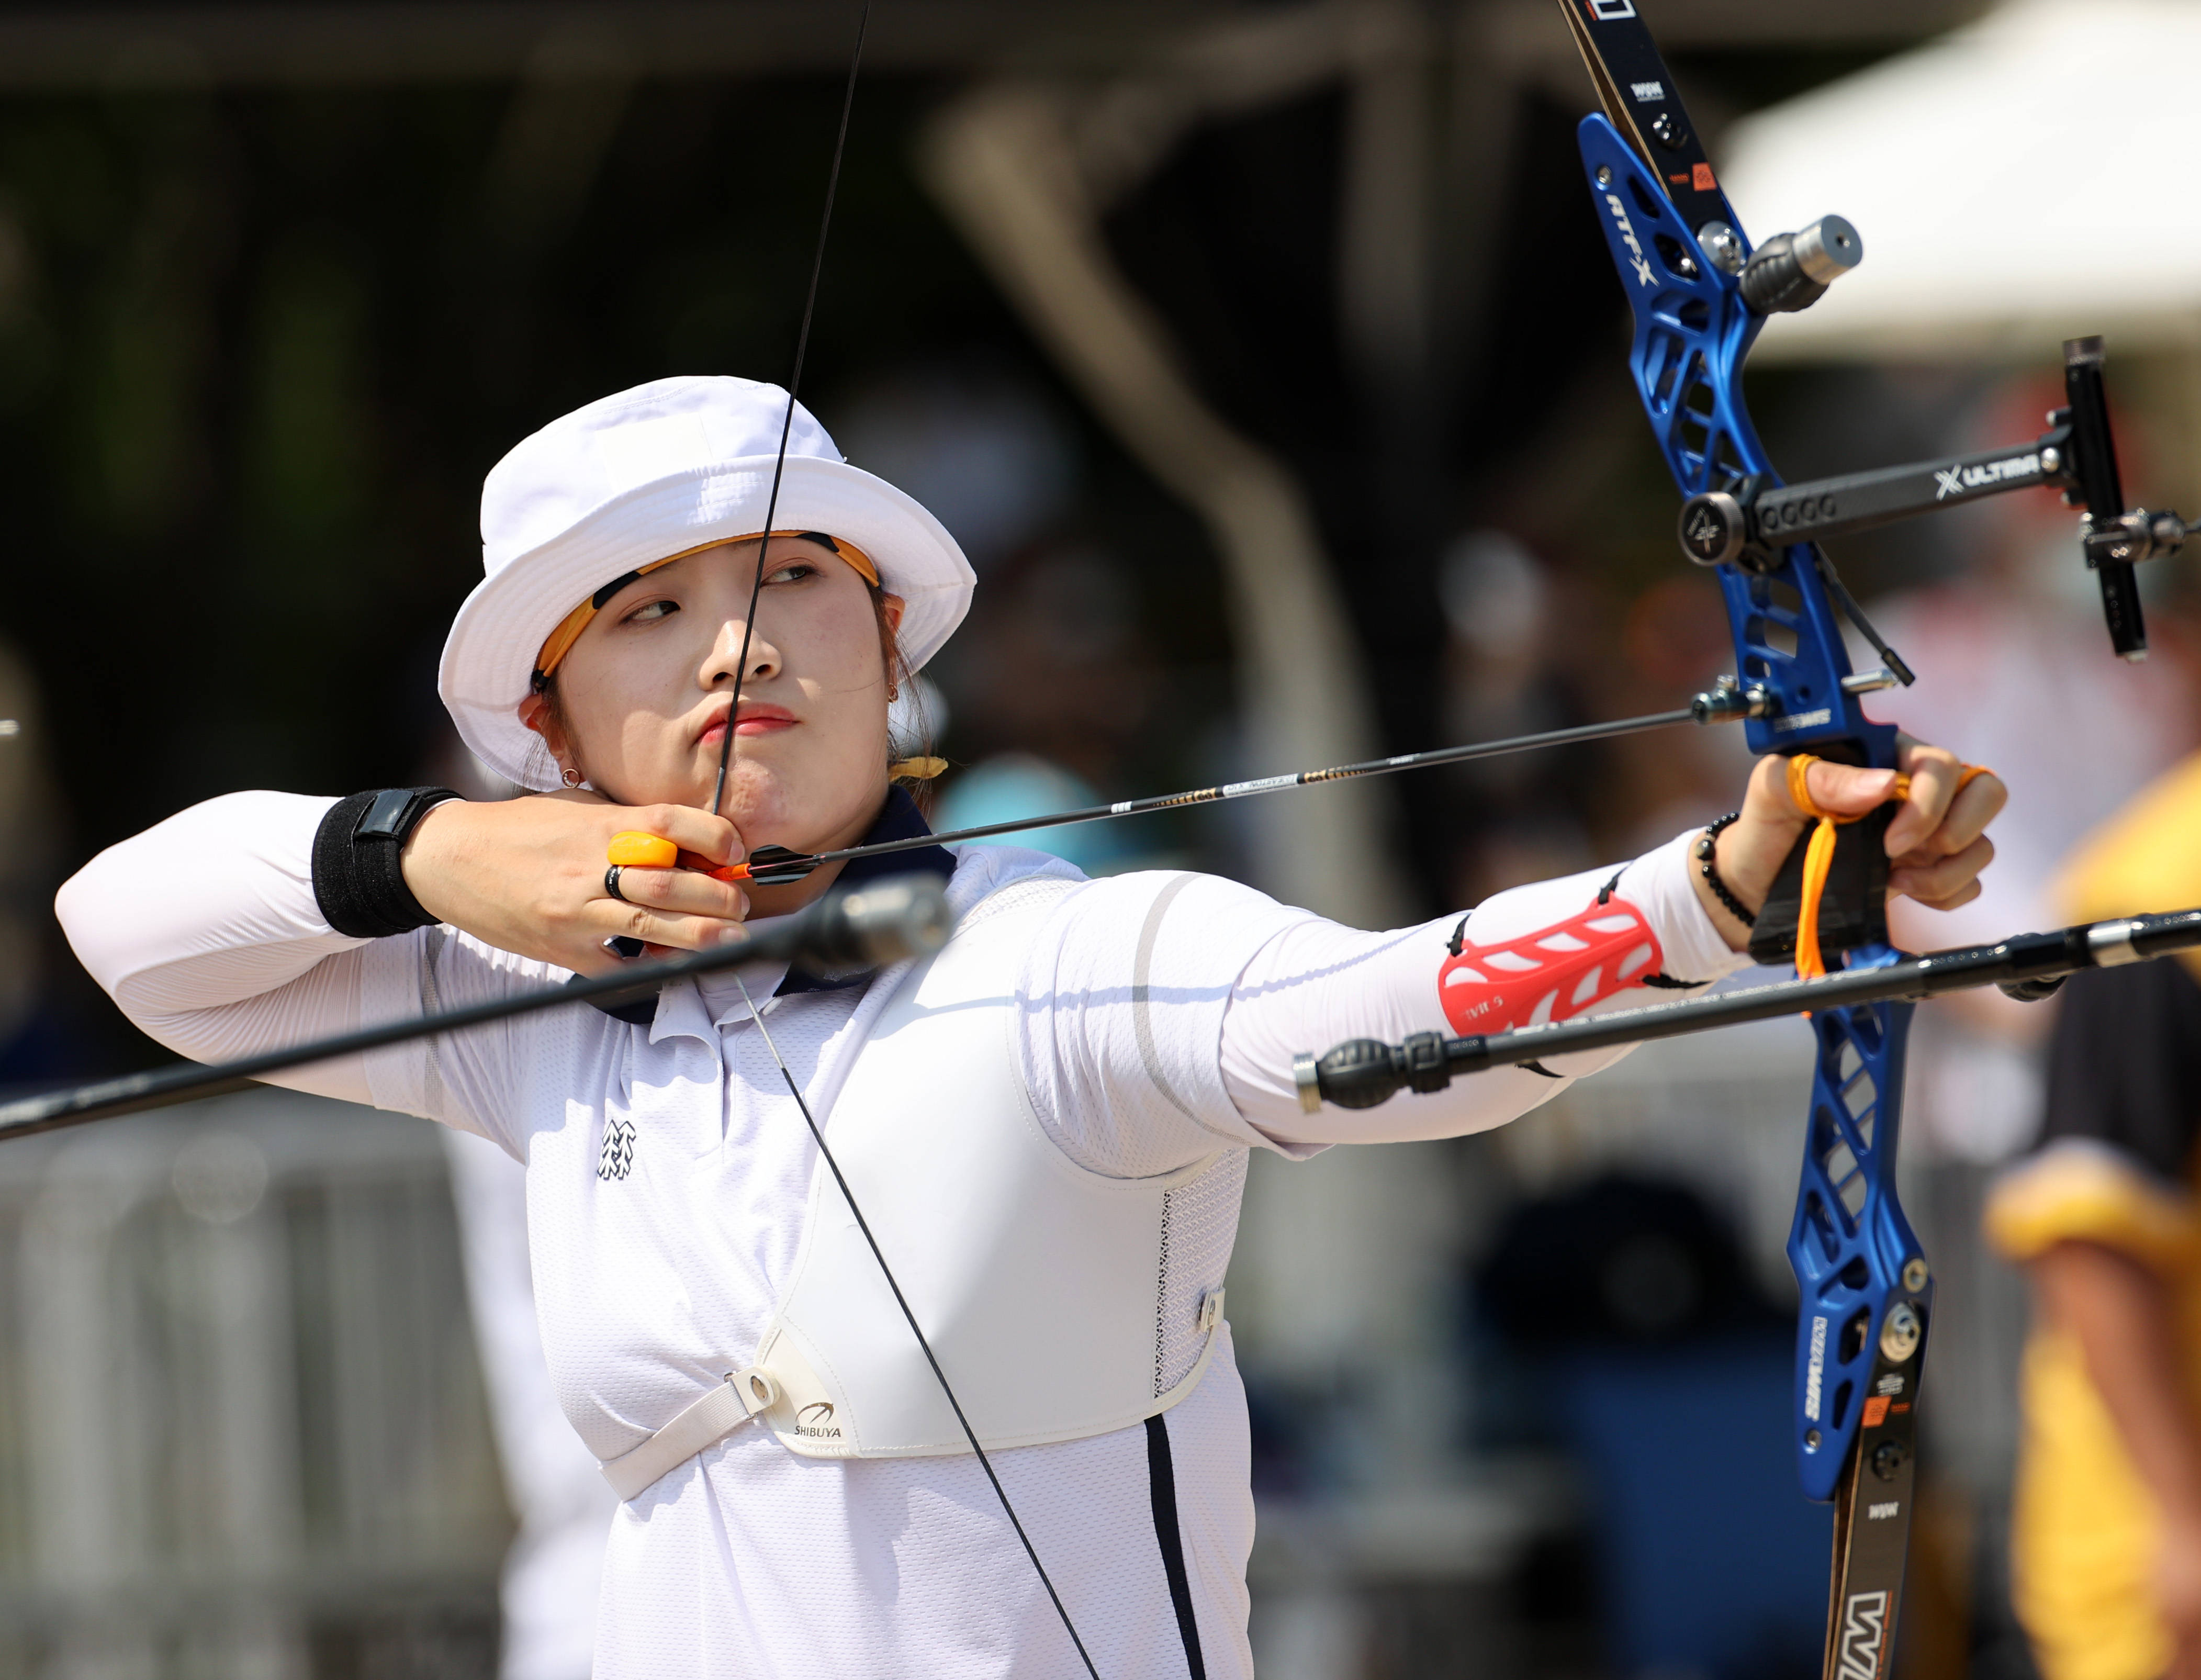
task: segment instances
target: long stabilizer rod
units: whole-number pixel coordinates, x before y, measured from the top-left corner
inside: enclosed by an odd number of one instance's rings
[[[179,1064],[0,1104],[0,1142],[179,1102],[238,1092],[273,1074],[420,1037],[472,1028],[581,1001],[613,1002],[654,998],[661,986],[685,978],[760,962],[784,962],[820,972],[871,968],[940,949],[954,926],[942,885],[932,876],[907,876],[866,883],[862,888],[833,894],[795,914],[759,927],[741,943],[661,961],[634,965],[617,973],[536,988],[466,1007],[395,1021],[217,1065]]]
[[[1948,992],[1995,984],[2026,1002],[2046,997],[2074,972],[2156,958],[2201,946],[2201,908],[2075,925],[2057,931],[2016,936],[1993,945],[1954,949],[1867,967],[1482,1036],[1449,1037],[1433,1032],[1416,1035],[1396,1045],[1368,1039],[1347,1041],[1318,1057],[1309,1052],[1295,1059],[1294,1075],[1303,1107],[1312,1113],[1325,1101],[1347,1108],[1371,1108],[1405,1088],[1424,1092],[1443,1089],[1457,1076],[1782,1016],[1890,1001],[1920,1001]]]

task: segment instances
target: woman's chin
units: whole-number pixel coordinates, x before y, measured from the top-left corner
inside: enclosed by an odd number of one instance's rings
[[[768,767],[755,762],[737,761],[729,770],[723,814],[731,819],[750,843],[765,843],[761,838],[750,838],[768,832],[776,837],[784,831],[801,828],[801,802],[786,781]],[[702,802],[708,803],[710,788],[707,785]],[[715,767],[710,781],[715,784]]]
[[[854,843],[876,819],[884,790],[792,785],[782,778],[753,772],[730,784],[725,810],[749,848],[775,843],[796,851],[816,851]]]

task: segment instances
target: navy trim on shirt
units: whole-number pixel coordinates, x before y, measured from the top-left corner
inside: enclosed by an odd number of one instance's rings
[[[956,866],[955,857],[944,847],[936,845],[877,856],[854,859],[843,865],[834,883],[836,889],[869,880],[912,873],[930,873],[952,879]],[[930,834],[930,828],[910,793],[901,785],[893,785],[878,818],[857,844],[866,845]],[[783,996],[862,985],[872,978],[872,971],[825,979],[790,969],[773,995]],[[657,1001],[653,997],[614,1005],[591,1000],[601,1011],[627,1024],[647,1026],[654,1022]]]
[[[1204,1659],[1190,1589],[1182,1536],[1171,1442],[1164,1413],[1147,1419],[1151,1506],[1165,1580],[1185,1655],[1189,1680],[1206,1680]]]

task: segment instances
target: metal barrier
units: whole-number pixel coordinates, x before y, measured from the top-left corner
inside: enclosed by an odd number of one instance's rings
[[[0,1676],[288,1676],[494,1672],[497,1572],[511,1531],[467,1313],[444,1157],[428,1123],[273,1090],[16,1143],[0,1152]]]

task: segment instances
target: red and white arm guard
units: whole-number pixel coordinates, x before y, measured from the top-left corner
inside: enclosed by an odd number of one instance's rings
[[[1499,943],[1478,944],[1466,941],[1464,917],[1447,948],[1451,954],[1438,971],[1438,994],[1447,1021],[1457,1036],[1484,1035],[1571,1018],[1624,990],[1651,984],[1676,987],[1663,975],[1661,944],[1643,913],[1627,900],[1611,895],[1566,919]]]
[[[1392,1043],[1433,1030],[1464,1036],[1494,1033],[1701,990],[1748,962],[1731,949],[1698,895],[1691,831],[1615,871],[1611,866],[1505,890],[1473,910],[1406,929],[1369,934],[1310,917],[1294,921],[1270,940],[1237,977],[1223,1023],[1220,1070],[1231,1106],[1261,1143],[1299,1153],[1324,1145],[1458,1136],[1509,1122],[1550,1095],[1558,1084],[1618,1060],[1623,1049],[1564,1058],[1564,1071],[1530,1066],[1525,1073],[1455,1080],[1447,1091],[1361,1111],[1324,1107],[1308,1115],[1290,1070],[1295,1057],[1365,1037]]]

